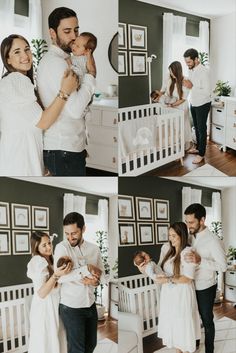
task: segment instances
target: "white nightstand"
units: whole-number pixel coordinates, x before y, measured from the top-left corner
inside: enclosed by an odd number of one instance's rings
[[[227,270],[225,276],[225,299],[234,302],[236,302],[236,270]]]

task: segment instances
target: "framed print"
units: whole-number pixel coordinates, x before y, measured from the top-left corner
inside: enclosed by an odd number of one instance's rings
[[[129,223],[120,223],[118,224],[119,230],[119,246],[133,246],[137,245],[136,232],[136,224],[131,222],[127,222]]]
[[[170,224],[169,223],[165,224],[160,224],[156,223],[156,243],[159,243],[168,242],[169,239],[168,232]]]
[[[32,206],[32,228],[35,229],[41,229],[41,230],[45,229],[45,230],[49,229],[49,208],[46,207]]]
[[[159,222],[168,222],[169,220],[169,201],[167,200],[162,200],[156,199],[154,200],[155,216],[155,221]]]
[[[152,223],[138,223],[138,231],[139,245],[148,244],[154,244],[154,228]]]
[[[10,231],[8,230],[0,230],[0,256],[3,255],[10,255],[11,253],[11,246]]]
[[[10,224],[9,211],[9,203],[5,202],[0,202],[0,228],[10,228]]]
[[[134,203],[133,196],[118,195],[118,217],[119,219],[128,220],[135,220],[134,209]]]
[[[128,75],[127,58],[127,52],[119,51],[118,54],[118,72],[120,76],[126,76]]]
[[[127,27],[126,23],[119,23],[118,26],[118,45],[119,49],[127,49]]]
[[[12,211],[12,226],[13,228],[17,228],[30,229],[31,227],[31,223],[30,206],[21,204],[13,204],[11,205]]]
[[[153,221],[153,200],[150,198],[148,198],[136,197],[136,202],[137,216],[137,220],[138,220],[145,221],[143,220],[149,221]]]
[[[129,52],[129,64],[130,76],[144,76],[148,74],[147,71],[147,53],[137,52]]]
[[[132,50],[147,50],[147,27],[143,26],[129,24],[128,26],[129,38],[129,49]]]
[[[30,231],[18,230],[20,231],[16,230],[12,232],[13,236],[13,241],[12,239],[13,245],[13,254],[16,255],[20,255],[29,254],[31,253],[30,248]]]

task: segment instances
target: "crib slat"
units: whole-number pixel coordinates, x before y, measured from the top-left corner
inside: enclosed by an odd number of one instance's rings
[[[2,326],[3,345],[3,351],[6,352],[7,352],[7,332],[6,327],[7,323],[6,318],[6,308],[3,306],[1,309]]]
[[[8,309],[9,311],[9,322],[7,323],[10,327],[10,334],[11,348],[12,350],[16,348],[15,346],[14,333],[14,314],[13,312],[15,308],[15,306],[11,305],[10,305]]]
[[[17,305],[16,309],[17,313],[17,335],[19,342],[18,340],[18,344],[20,347],[23,346],[22,328],[21,325],[22,319],[21,321],[22,305],[21,303],[21,305]],[[23,323],[25,321],[24,319]]]
[[[148,331],[150,328],[150,319],[149,306],[148,299],[149,291],[144,291],[144,299],[145,307],[144,305],[145,309],[145,314],[147,329]]]

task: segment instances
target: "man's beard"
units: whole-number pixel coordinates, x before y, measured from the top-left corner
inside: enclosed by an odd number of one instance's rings
[[[201,227],[200,228],[200,224],[199,223],[198,227],[192,230],[189,229],[189,233],[192,235],[196,235],[199,231]]]
[[[72,52],[70,45],[74,42],[74,40],[72,41],[67,44],[61,41],[59,37],[57,35],[56,41],[57,45],[65,52],[69,54],[70,53]]]

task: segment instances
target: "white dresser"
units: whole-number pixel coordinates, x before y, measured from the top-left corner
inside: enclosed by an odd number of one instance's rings
[[[225,105],[222,107],[218,106],[213,103],[212,107],[211,124],[211,140],[217,143],[222,145],[224,153],[227,147],[231,148],[236,150],[236,97],[221,97],[221,101]]]
[[[88,147],[87,145],[88,156],[86,165],[88,167],[111,172],[118,173],[118,166],[117,162],[118,152],[118,147],[117,143],[118,139],[117,116],[118,108],[118,99],[102,99],[98,101],[94,101],[91,107],[92,115],[91,120],[87,121],[88,139]]]
[[[115,279],[109,282],[109,316],[114,319],[118,320],[118,280],[115,280]]]
[[[225,299],[231,301],[236,302],[236,269],[234,270],[227,270],[225,274]]]

